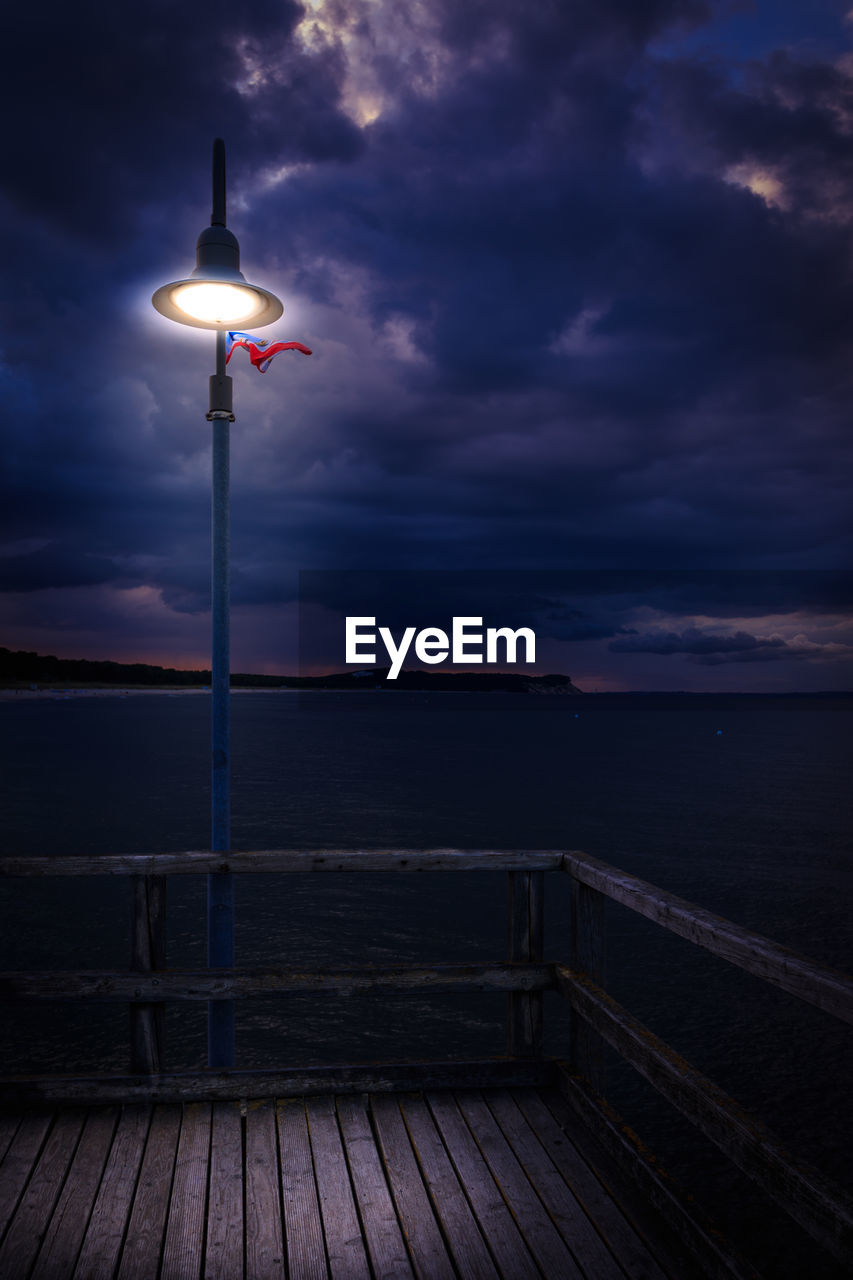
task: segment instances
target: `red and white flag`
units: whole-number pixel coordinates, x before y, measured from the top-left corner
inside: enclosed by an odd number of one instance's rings
[[[298,342],[272,342],[268,339],[260,338],[248,333],[239,331],[228,331],[226,338],[226,364],[228,363],[235,348],[244,348],[248,351],[251,364],[261,373],[266,372],[274,356],[282,351],[297,350],[306,355],[312,355],[311,349]]]

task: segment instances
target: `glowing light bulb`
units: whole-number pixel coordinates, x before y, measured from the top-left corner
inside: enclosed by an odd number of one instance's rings
[[[229,325],[244,321],[259,310],[259,299],[253,290],[229,283],[198,282],[185,284],[173,291],[173,303],[193,319],[210,324]]]

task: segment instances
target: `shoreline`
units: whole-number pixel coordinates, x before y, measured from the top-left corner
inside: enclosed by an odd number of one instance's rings
[[[0,703],[76,700],[80,698],[135,697],[150,695],[173,697],[210,696],[210,686],[140,685],[112,685],[108,686],[67,684],[41,687],[0,687]],[[853,700],[853,690],[789,691],[760,692],[750,691],[704,691],[632,690],[587,694],[583,697],[605,705],[625,698],[640,706],[644,700],[665,699],[687,702],[711,698],[717,700],[731,699],[788,700]],[[388,696],[398,693],[428,695],[450,693],[456,694],[515,693],[521,691],[493,689],[430,689],[426,687],[399,689],[372,686],[368,688],[339,687],[247,686],[231,686],[231,695],[284,694],[351,694],[363,696],[373,693]],[[560,691],[528,690],[537,696],[561,696]]]
[[[69,700],[88,697],[131,697],[147,695],[188,696],[210,695],[210,688],[198,686],[86,686],[63,685],[35,689],[27,688],[0,688],[0,702],[55,700]],[[238,687],[231,688],[231,694],[298,692],[298,690],[257,687]]]

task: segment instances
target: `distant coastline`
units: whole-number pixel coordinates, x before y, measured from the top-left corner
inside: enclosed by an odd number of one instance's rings
[[[430,671],[419,669],[403,670],[395,681],[386,680],[388,668],[374,668],[315,676],[285,676],[232,672],[231,687],[233,693],[269,692],[436,693],[514,693],[581,696],[599,703],[652,700],[659,706],[712,699],[716,706],[728,699],[853,699],[853,690],[702,691],[686,690],[623,690],[586,692],[575,685],[569,676],[560,674],[532,675],[503,672],[467,673]],[[150,665],[60,658],[0,648],[0,702],[81,697],[206,694],[210,692],[210,670],[186,670]]]
[[[58,696],[65,693],[140,693],[145,692],[200,693],[210,688],[210,670],[184,670],[145,664],[127,664],[110,661],[71,659],[0,648],[0,693],[6,700],[10,696]],[[500,672],[464,673],[404,669],[394,681],[387,680],[387,666],[315,676],[285,676],[244,673],[231,673],[231,691],[367,691],[492,692],[573,695],[583,694],[567,675],[557,674],[536,675]]]

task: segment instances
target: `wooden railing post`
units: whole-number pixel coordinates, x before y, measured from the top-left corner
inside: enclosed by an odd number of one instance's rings
[[[166,898],[166,877],[161,875],[133,875],[131,879],[131,970],[146,973],[164,969],[166,961],[165,932]],[[163,1002],[134,1004],[130,1005],[130,1069],[133,1074],[157,1074],[165,1068],[165,1008]]]
[[[605,955],[606,949],[604,912],[605,896],[570,876],[570,969],[587,975],[603,989],[605,981]],[[584,1078],[595,1093],[603,1097],[606,1091],[605,1070],[605,1043],[600,1035],[572,1009],[570,1017],[570,1061],[573,1071]]]
[[[508,875],[508,961],[513,962],[541,962],[544,954],[544,871],[510,871]],[[521,1057],[541,1057],[543,1047],[543,992],[511,992],[507,998],[507,1051],[509,1055]]]

